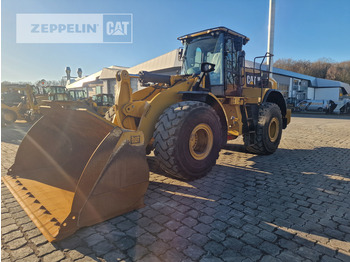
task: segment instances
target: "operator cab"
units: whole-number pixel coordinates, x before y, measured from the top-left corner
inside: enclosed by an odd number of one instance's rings
[[[205,30],[187,35],[178,38],[184,45],[183,62],[181,74],[185,75],[200,74],[202,63],[210,63],[215,65],[214,70],[208,73],[205,79],[205,88],[217,96],[242,96],[243,77],[242,74],[243,70],[245,53],[242,48],[249,40],[249,38],[225,27],[218,27],[211,29]]]

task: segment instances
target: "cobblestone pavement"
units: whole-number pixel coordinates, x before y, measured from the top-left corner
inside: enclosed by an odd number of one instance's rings
[[[150,185],[145,197],[146,207],[81,230],[72,236],[60,242],[51,244],[44,238],[3,184],[1,208],[2,246],[1,261],[166,261],[350,261],[350,118],[327,117],[315,117],[310,115],[294,117],[289,127],[284,131],[280,148],[274,155],[260,156],[244,152],[241,139],[235,141],[222,150],[216,166],[206,177],[192,182],[183,182],[167,177],[159,170],[153,156],[148,157],[151,168]],[[25,123],[17,123],[2,129],[2,175],[13,163],[19,143],[30,126]]]

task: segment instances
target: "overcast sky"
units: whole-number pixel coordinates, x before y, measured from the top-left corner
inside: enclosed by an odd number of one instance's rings
[[[111,65],[128,66],[133,66],[168,52],[181,46],[176,37],[189,33],[218,26],[225,26],[249,37],[250,41],[245,47],[247,59],[251,60],[256,56],[264,55],[267,48],[268,10],[269,0],[232,0],[222,1],[186,0],[169,1],[143,0],[137,1],[101,0],[97,1],[91,0],[61,0],[57,1],[49,0],[2,0],[1,9],[1,45],[2,81],[35,81],[40,79],[53,80],[60,80],[63,75],[66,66],[71,66],[73,77],[78,67],[83,68],[83,75],[91,74]],[[328,58],[338,62],[350,60],[350,0],[276,0],[275,53],[275,60],[281,58],[304,59],[314,61],[320,58]],[[16,43],[16,15],[25,13],[39,14],[62,13],[84,14],[93,13],[103,14],[110,13],[131,13],[133,17],[133,44],[32,44]]]

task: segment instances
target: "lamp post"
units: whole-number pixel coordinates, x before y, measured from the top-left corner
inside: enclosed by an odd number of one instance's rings
[[[273,54],[274,50],[274,37],[275,19],[275,0],[269,0],[269,15],[268,34],[268,43],[267,52],[271,54]],[[273,57],[271,56],[269,56],[267,60],[267,64],[270,69],[271,67],[271,72],[270,77],[272,77],[273,67]]]

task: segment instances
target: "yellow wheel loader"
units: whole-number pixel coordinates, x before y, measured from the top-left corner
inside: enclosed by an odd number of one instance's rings
[[[33,122],[39,118],[40,114],[39,105],[34,94],[33,87],[29,85],[23,86],[17,85],[13,85],[2,88],[1,107],[1,122],[2,126],[10,124],[17,120],[25,120],[28,122]]]
[[[57,109],[47,112],[32,128],[23,140],[18,150],[15,162],[3,180],[18,201],[49,241],[56,241],[74,233],[79,228],[97,223],[143,206],[143,197],[149,184],[149,172],[145,153],[155,148],[155,154],[165,172],[182,179],[196,179],[208,173],[215,164],[220,150],[228,140],[243,135],[245,145],[248,151],[258,154],[272,154],[277,148],[281,139],[282,131],[290,121],[290,112],[281,93],[276,90],[276,83],[262,67],[248,69],[244,67],[244,52],[241,47],[249,41],[247,37],[224,27],[218,27],[180,37],[185,47],[178,55],[183,61],[182,74],[173,76],[167,76],[145,72],[140,72],[140,80],[149,86],[132,94],[130,83],[130,77],[127,71],[119,71],[116,76],[117,80],[117,89],[112,122],[86,111]]]

